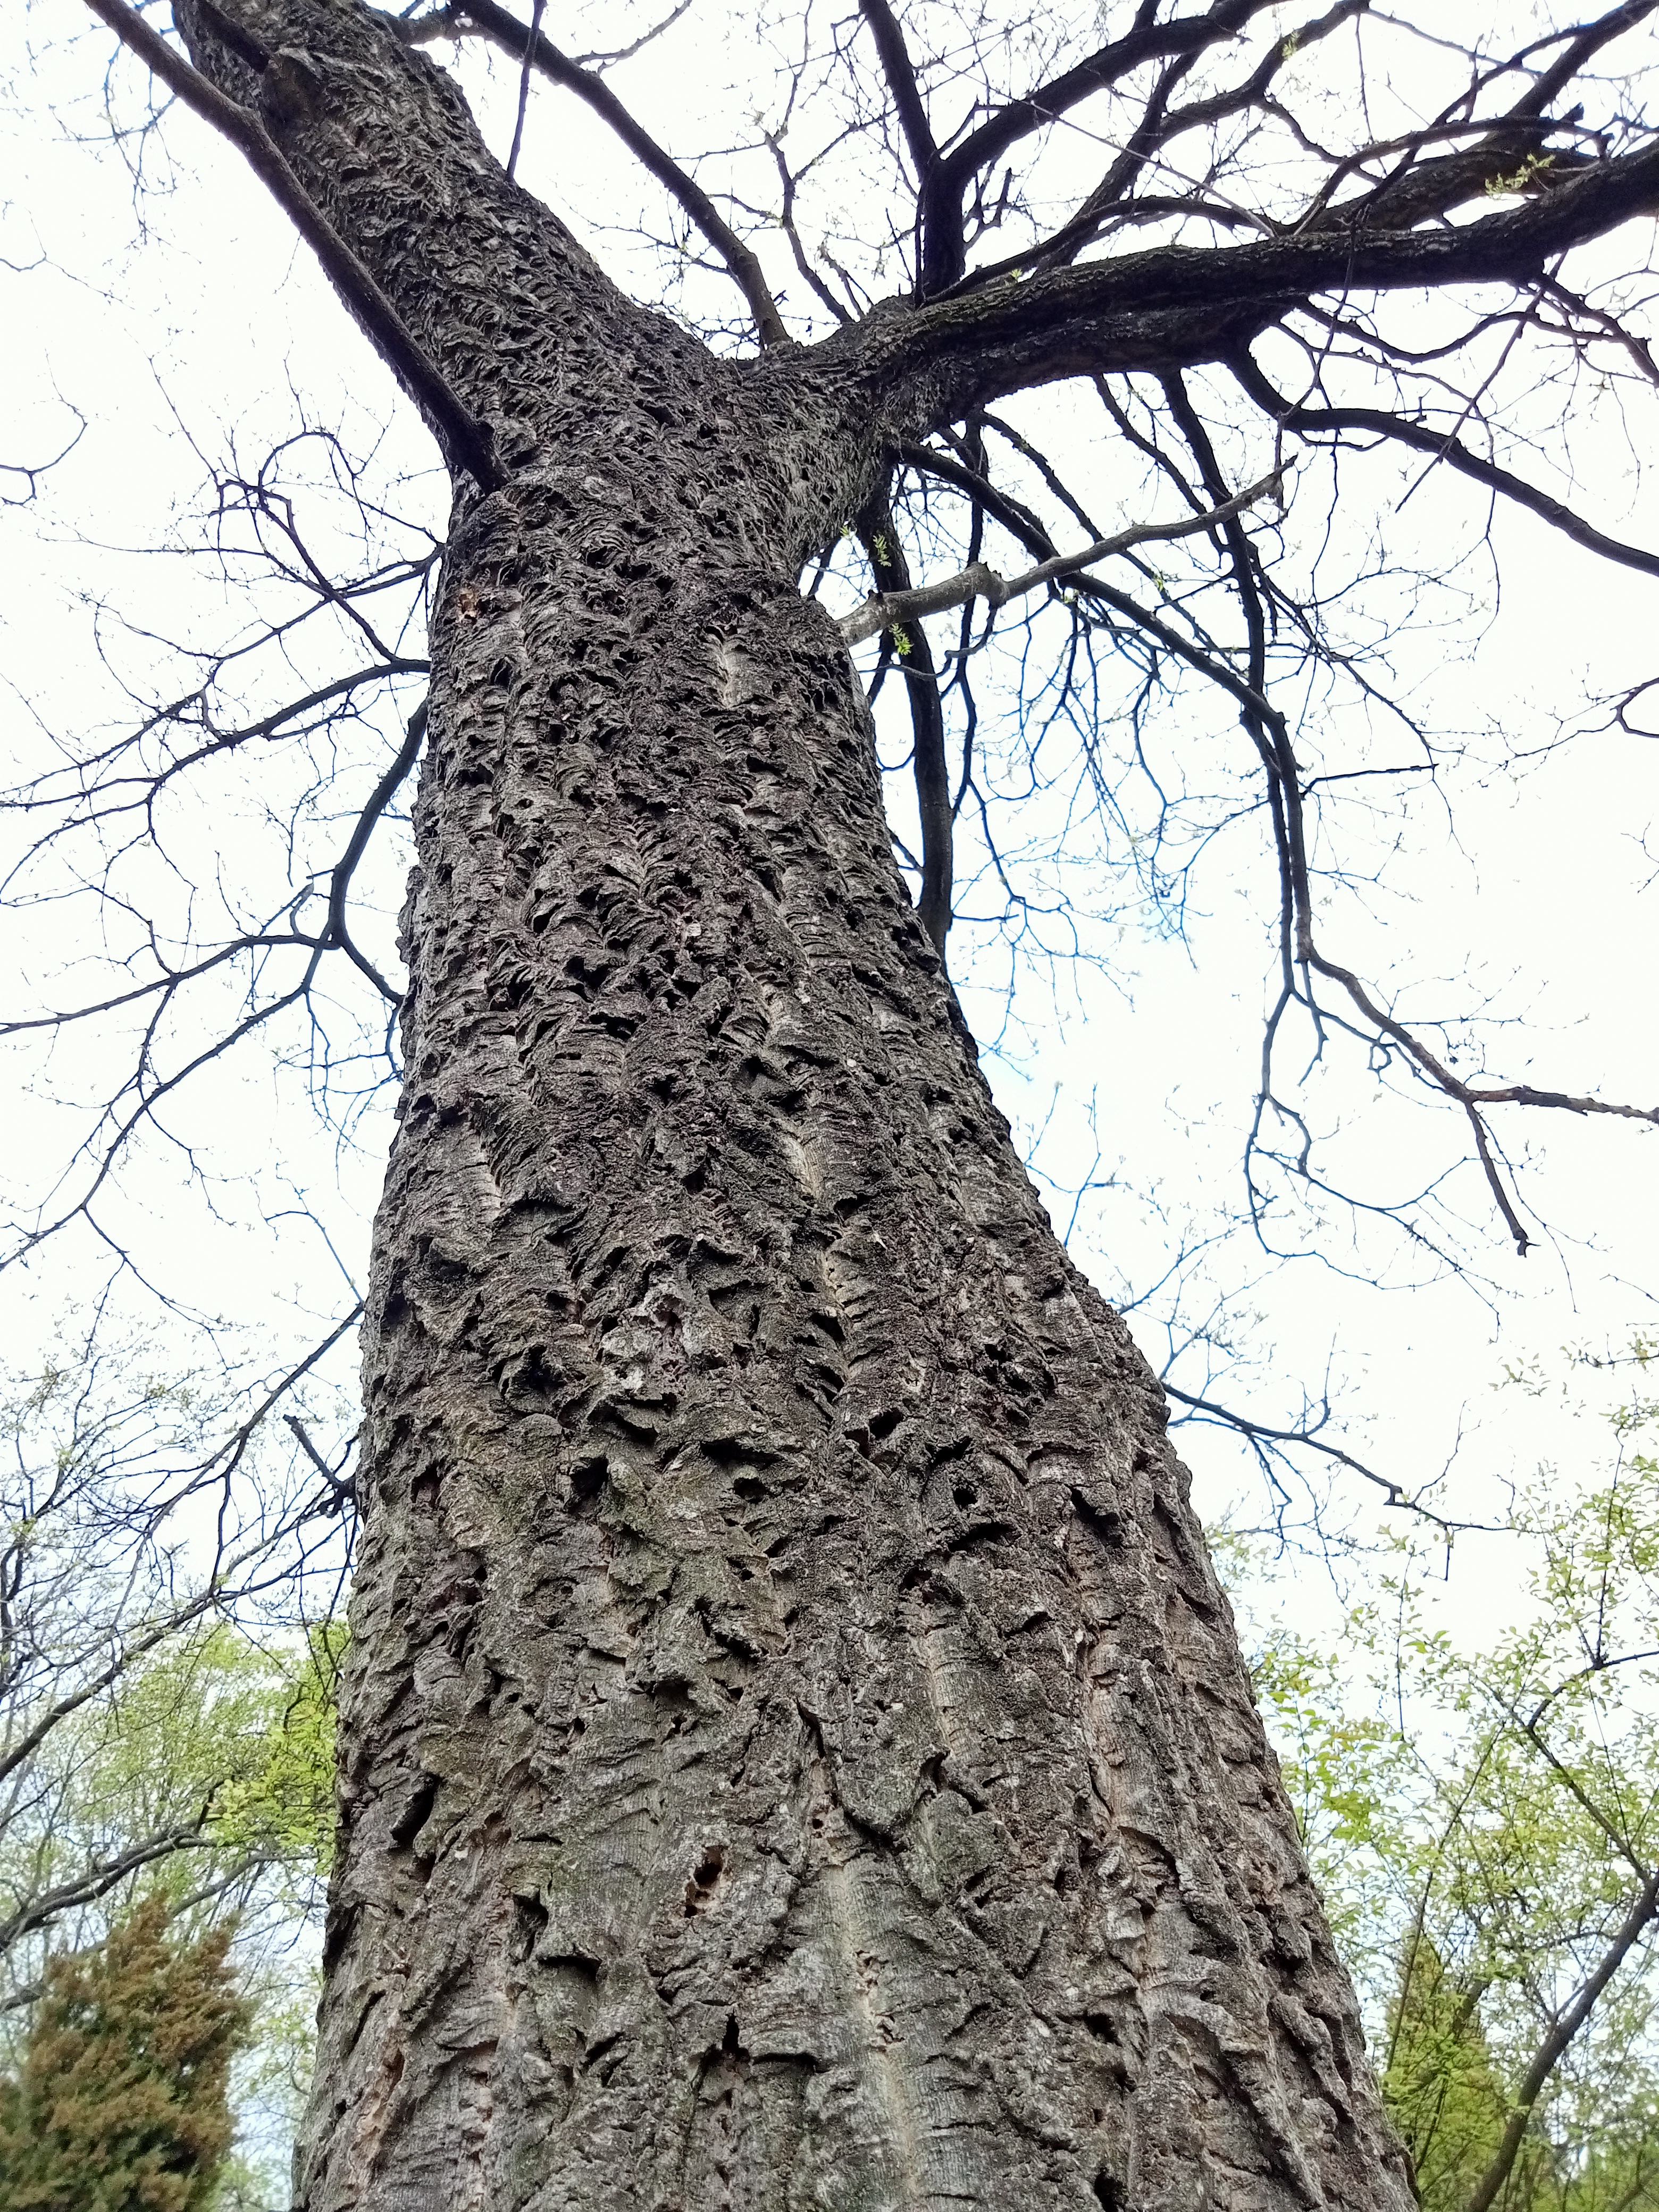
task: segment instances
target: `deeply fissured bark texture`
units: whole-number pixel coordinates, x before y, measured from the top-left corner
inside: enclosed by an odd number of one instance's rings
[[[834,626],[754,555],[783,531],[731,446],[723,476],[682,424],[589,465],[572,460],[474,509],[452,550],[434,646],[432,750],[420,801],[405,1109],[378,1235],[341,1867],[306,2202],[312,2212],[345,2208],[782,2208],[1380,2206],[1408,2201],[1370,2090],[1347,1983],[1334,1960],[1149,1375],[1120,1323],[1065,1259],[991,1103],[889,854],[866,714]]]
[[[356,0],[175,0],[197,63],[263,113],[290,162],[472,411],[489,419],[510,484],[459,506],[433,636],[428,756],[417,807],[404,1112],[374,1243],[361,1488],[367,1523],[342,1723],[342,1817],[316,2094],[300,2166],[306,2212],[1048,2212],[1106,2204],[1133,2212],[1402,2212],[1411,2196],[1364,2066],[1359,2035],[1144,1361],[1059,1246],[990,1098],[890,853],[867,713],[837,630],[796,588],[799,561],[877,487],[896,399],[855,345],[727,363],[617,294],[550,215],[501,177],[452,86]]]

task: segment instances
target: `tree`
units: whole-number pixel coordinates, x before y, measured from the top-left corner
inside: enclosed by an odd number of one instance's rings
[[[10,1462],[0,1474],[4,1641],[0,1641],[0,2069],[45,2070],[57,2037],[53,1977],[102,1973],[97,1949],[143,1907],[167,1921],[137,1973],[234,1934],[234,1973],[245,1997],[248,2046],[238,2054],[231,2094],[247,2203],[276,2203],[270,2137],[287,2128],[293,2096],[285,2075],[309,2052],[322,1899],[332,1839],[333,1698],[341,1632],[305,1621],[306,1603],[338,1583],[337,1518],[320,1512],[310,1464],[300,1482],[254,1440],[231,1376],[215,1378],[235,1409],[224,1439],[225,1404],[199,1377],[161,1386],[137,1363],[82,1347],[17,1390],[3,1417]],[[85,2190],[65,2182],[57,2202],[90,2202]],[[220,1510],[203,1531],[203,1491]]]
[[[1495,2072],[1482,2018],[1480,1986],[1461,1984],[1426,1938],[1408,1947],[1389,2024],[1389,2069],[1384,2079],[1385,2099],[1411,2153],[1419,2194],[1429,2205],[1455,2207],[1461,2212],[1500,2152],[1506,2114],[1502,2085]],[[1530,2181],[1526,2160],[1520,2179]],[[1531,2201],[1532,2191],[1523,2188],[1522,2201]],[[1513,2160],[1505,2179],[1515,2178]]]
[[[1613,1410],[1613,1464],[1591,1479],[1548,1466],[1517,1493],[1503,1525],[1454,1553],[1402,1541],[1382,1574],[1323,1638],[1277,1619],[1267,1625],[1253,1670],[1319,1882],[1373,2029],[1386,2103],[1408,2149],[1428,2212],[1595,2212],[1651,2203],[1659,2190],[1658,1885],[1654,1844],[1659,1763],[1651,1702],[1659,1614],[1659,1466],[1648,1446],[1659,1411],[1647,1388],[1648,1351],[1637,1347],[1638,1386]],[[1497,1570],[1522,1582],[1522,1602],[1498,1632],[1470,1632],[1468,1601]]]
[[[0,1416],[7,1451],[0,1490],[0,2029],[39,1996],[49,1955],[92,1942],[144,1892],[168,1885],[177,1899],[246,1906],[268,1880],[325,1856],[329,1824],[318,1780],[332,1765],[328,1703],[339,1638],[324,1626],[307,1630],[305,1605],[340,1575],[335,1500],[316,1490],[314,1469],[264,1466],[238,1391],[216,1377],[234,1411],[198,1379],[160,1383],[130,1356],[85,1346],[19,1387]]]
[[[10,2212],[204,2212],[232,2139],[228,2087],[231,2056],[247,2029],[247,2015],[228,1966],[228,1927],[179,1947],[167,1940],[167,1902],[158,1895],[138,1905],[93,1953],[54,1962],[16,2076],[0,2080],[0,2203]]]
[[[1493,456],[1470,429],[1512,355],[1652,375],[1641,338],[1561,268],[1655,208],[1659,153],[1615,48],[1649,21],[1644,0],[1444,55],[1437,15],[1402,27],[1351,0],[1304,21],[1257,0],[1103,11],[1097,33],[868,1],[823,45],[807,21],[796,87],[843,103],[832,137],[891,182],[857,275],[807,251],[779,121],[776,230],[813,297],[795,338],[757,248],[586,66],[489,0],[391,18],[347,0],[174,0],[178,43],[121,0],[91,4],[164,89],[231,140],[271,190],[441,443],[455,488],[424,653],[382,638],[361,608],[384,574],[311,589],[356,621],[370,656],[252,721],[216,724],[207,687],[30,797],[63,830],[119,839],[174,778],[416,673],[430,686],[328,874],[187,959],[135,945],[132,981],[76,1013],[143,1012],[133,1077],[94,1132],[81,1188],[22,1241],[93,1221],[122,1152],[209,1060],[302,1005],[343,959],[397,1007],[405,1077],[365,1318],[364,1535],[342,1728],[341,1823],[316,2096],[302,2166],[307,2206],[859,2204],[1403,2206],[1410,2197],[1148,1370],[1120,1320],[1067,1261],[989,1097],[943,967],[955,903],[955,805],[929,612],[959,607],[957,672],[995,610],[1038,592],[1071,623],[1068,671],[1124,640],[1140,707],[1182,669],[1242,725],[1277,872],[1279,959],[1247,1189],[1265,1238],[1277,1185],[1321,1194],[1309,1128],[1278,1069],[1292,1015],[1450,1104],[1508,1233],[1529,1238],[1492,1124],[1500,1108],[1652,1121],[1649,1109],[1475,1073],[1327,947],[1316,914],[1317,800],[1279,697],[1289,675],[1343,671],[1319,599],[1275,581],[1269,520],[1292,446],[1398,445],[1644,575],[1659,566]],[[513,173],[492,155],[430,43],[477,34],[581,98],[663,185],[742,295],[759,350],[708,342],[623,290]],[[1104,533],[1000,405],[1066,378],[1098,379],[1105,419],[1180,506],[1176,521]],[[377,820],[421,757],[404,990],[355,939],[350,887]],[[866,700],[847,642],[880,632],[913,711],[916,904],[890,844]],[[231,974],[248,992],[228,1030],[161,1076],[150,1040]],[[866,548],[877,598],[838,623],[799,582],[848,532]],[[898,497],[962,533],[956,573],[917,588],[893,502]],[[1192,554],[1192,586],[1142,566],[1158,606],[1097,570],[1157,538]],[[1104,127],[1103,174],[1039,161],[1051,124],[1090,114]],[[1382,96],[1395,35],[1442,70],[1426,111]],[[1034,473],[1081,553],[997,477],[1000,440]],[[258,471],[226,503],[279,533],[291,524]],[[1432,292],[1445,330],[1386,328],[1388,301]],[[1242,625],[1237,645],[1182,602],[1215,589]],[[1012,583],[982,558],[989,531],[1031,564]],[[1314,53],[1328,72],[1304,99],[1287,74]],[[902,297],[860,292],[902,263]]]

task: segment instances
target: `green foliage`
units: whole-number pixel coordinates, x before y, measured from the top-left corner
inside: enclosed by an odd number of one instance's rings
[[[38,1763],[35,1816],[0,1824],[0,1897],[14,1911],[90,1863],[114,1859],[136,1839],[177,1832],[187,1839],[78,1911],[62,1917],[0,1958],[24,1989],[65,1942],[95,1944],[144,1883],[155,1910],[172,1911],[176,1926],[216,1943],[210,1923],[238,1917],[237,1954],[252,2021],[252,2039],[236,2057],[233,2103],[267,2146],[289,2130],[308,2070],[315,2001],[313,1951],[295,1936],[318,1918],[333,1840],[334,1681],[345,1632],[333,1626],[314,1629],[303,1644],[259,1645],[225,1623],[178,1636],[136,1664],[109,1692],[57,1730]],[[270,2204],[283,2152],[276,2149],[265,2162],[230,2160],[214,2203]],[[1,2018],[0,2063],[29,2063],[29,2012],[20,2007]],[[0,2212],[11,2212],[12,2201],[0,2186]]]
[[[138,1839],[175,1838],[174,1846],[140,1871],[143,1880],[180,1896],[210,1887],[240,1905],[281,1891],[290,1899],[325,1875],[332,1847],[333,1679],[344,1632],[330,1627],[313,1631],[304,1646],[256,1644],[228,1623],[185,1632],[161,1644],[56,1729],[35,1760],[29,1812],[0,1822],[0,1918],[25,1911],[43,1891],[73,1881],[82,1869],[115,1861]],[[25,1986],[40,1972],[40,1943],[17,1946],[3,1961]],[[97,1911],[73,1919],[70,1942],[89,1942],[100,1927]],[[118,1911],[133,1892],[131,1881],[112,1892],[106,1907]]]
[[[1644,1394],[1648,1352],[1637,1347],[1638,1389],[1613,1416],[1613,1465],[1593,1485],[1567,1484],[1551,1468],[1516,1496],[1506,1534],[1480,1537],[1478,1559],[1407,1539],[1328,1637],[1271,1624],[1254,1662],[1258,1692],[1342,1953],[1358,1983],[1389,2103],[1415,2163],[1428,2212],[1462,2212],[1491,2172],[1551,2027],[1610,1957],[1617,1969],[1527,2110],[1527,2129],[1494,2201],[1507,2212],[1629,2212],[1659,2203],[1659,1972],[1651,1921],[1624,1952],[1620,1935],[1659,1857],[1659,1464],[1647,1442],[1659,1431],[1659,1402]],[[1491,1601],[1502,1625],[1477,1638],[1463,1597]]]
[[[0,2074],[23,2081],[53,1960],[89,1956],[145,1898],[167,1910],[172,1944],[205,1941],[216,1923],[234,1924],[238,1978],[257,2024],[231,2069],[230,2099],[241,2136],[217,2185],[216,2209],[286,2203],[285,2154],[300,2076],[308,2075],[322,1883],[332,1850],[333,1686],[344,1632],[291,1623],[306,1594],[284,1548],[307,1520],[309,1469],[273,1477],[244,1434],[232,1443],[250,1491],[230,1520],[211,1437],[222,1408],[194,1386],[151,1380],[143,1347],[100,1361],[73,1347],[44,1372],[0,1382],[0,1577],[8,1600],[0,1632],[0,1741],[15,1754],[0,1808]]]
[[[198,1635],[181,1638],[140,1666],[95,1721],[96,1758],[88,1764],[88,1796],[99,1790],[131,1820],[135,1812],[152,1821],[202,1808],[204,1842],[216,1851],[284,1857],[307,1869],[325,1869],[332,1833],[333,1730],[332,1681],[341,1638],[334,1630],[315,1631],[305,1648],[258,1644],[222,1622]]]
[[[1554,155],[1534,153],[1528,155],[1515,173],[1488,179],[1483,189],[1488,198],[1496,198],[1521,194],[1553,167],[1555,161]]]
[[[208,2203],[234,2134],[228,2094],[231,2058],[250,2029],[250,2010],[236,1990],[228,1960],[232,1932],[224,1925],[183,1944],[169,1938],[167,1901],[158,1894],[139,1905],[95,1950],[52,1961],[16,2074],[0,2082],[0,2212],[200,2212]]]
[[[243,1730],[224,1780],[217,1790],[207,1830],[216,1846],[276,1856],[295,1869],[325,1877],[333,1849],[336,1680],[346,1638],[343,1626],[331,1624],[313,1631],[303,1652],[271,1654],[234,1644],[215,1656],[225,1672],[245,1669],[252,1692],[252,1709],[243,1709]]]
[[[1508,2112],[1507,2101],[1487,2039],[1480,2008],[1486,1985],[1449,1970],[1429,1935],[1413,1930],[1401,1960],[1399,1989],[1389,2018],[1385,2093],[1395,2124],[1413,2153],[1426,2212],[1454,2212],[1468,2200],[1499,2153]],[[1533,2145],[1522,2179],[1528,2179],[1537,2160]]]

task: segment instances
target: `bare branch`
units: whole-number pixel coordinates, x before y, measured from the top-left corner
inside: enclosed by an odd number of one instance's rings
[[[470,25],[514,58],[527,57],[547,79],[575,94],[610,126],[634,157],[669,191],[720,256],[746,300],[763,347],[787,343],[789,336],[757,257],[720,215],[709,196],[635,120],[603,78],[569,58],[533,25],[527,28],[495,0],[452,0],[450,4],[409,26],[404,34],[416,43],[460,33]]]
[[[994,283],[934,300],[903,317],[889,315],[823,340],[815,350],[829,357],[856,349],[881,404],[919,433],[1002,397],[1082,374],[1144,370],[1166,374],[1201,362],[1236,358],[1261,331],[1322,291],[1359,293],[1536,281],[1554,258],[1659,208],[1659,139],[1635,152],[1597,162],[1516,207],[1450,227],[1389,229],[1347,221],[1346,209],[1328,210],[1320,228],[1233,246],[1200,248],[1179,244]]]
[[[311,1436],[303,1420],[292,1413],[283,1415],[284,1422],[315,1470],[327,1486],[332,1510],[337,1510],[347,1504],[356,1502],[356,1483],[342,1477],[337,1469],[331,1465]]]
[[[873,596],[839,623],[843,637],[850,646],[885,629],[903,627],[919,617],[983,599],[995,607],[1140,544],[1178,539],[1210,531],[1279,489],[1286,471],[1283,465],[1224,504],[1176,523],[1138,526],[1102,538],[1073,554],[1056,555],[1012,579],[1004,579],[982,562],[931,585]]]
[[[1161,79],[1140,125],[1098,187],[1079,206],[1075,215],[1042,246],[1007,266],[1046,267],[1072,259],[1098,234],[1114,212],[1125,219],[1170,212],[1202,212],[1231,227],[1251,222],[1249,214],[1207,203],[1194,193],[1176,201],[1125,201],[1124,197],[1150,161],[1176,139],[1261,104],[1277,76],[1291,58],[1369,9],[1370,0],[1338,0],[1338,4],[1272,44],[1250,77],[1231,88],[1170,110],[1166,101],[1176,79],[1190,66],[1191,57],[1183,55]],[[975,272],[976,284],[1001,273],[1000,267]],[[1265,231],[1273,226],[1256,219]]]
[[[533,0],[531,24],[526,43],[519,84],[514,133],[504,172],[510,181],[514,178],[526,123],[535,40],[539,34],[546,0]]]
[[[932,253],[946,250],[954,263],[965,254],[960,191],[953,202],[937,192],[942,162],[902,28],[886,0],[860,0],[860,9],[872,34],[886,83],[896,110],[917,179],[918,272]],[[955,226],[947,245],[936,240],[933,234],[941,221]]]
[[[1131,31],[1037,90],[997,110],[943,161],[922,203],[921,219],[925,246],[918,289],[921,297],[930,298],[961,279],[964,270],[960,204],[975,175],[997,161],[1014,143],[1051,122],[1083,100],[1121,81],[1149,61],[1194,54],[1236,34],[1271,0],[1218,0],[1206,14],[1158,26],[1156,6],[1143,6]]]
[[[505,482],[489,429],[465,408],[368,268],[327,222],[258,117],[222,92],[177,52],[125,0],[85,0],[91,9],[175,95],[237,148],[296,227],[355,318],[422,410],[450,454],[484,491],[497,489]]]
[[[0,504],[9,506],[27,505],[37,496],[40,479],[69,456],[78,444],[87,428],[86,419],[76,410],[70,410],[76,414],[77,427],[67,442],[49,459],[32,464],[0,461],[0,477],[13,477],[22,479],[26,488],[20,495],[0,490]]]
[[[0,1956],[35,1929],[82,1905],[99,1900],[137,1870],[204,1844],[199,1820],[190,1826],[170,1826],[133,1844],[108,1859],[95,1860],[71,1878],[41,1892],[0,1923]]]
[[[347,903],[351,879],[382,814],[413,767],[426,733],[428,705],[424,701],[410,719],[404,744],[362,811],[331,882],[327,940],[340,947],[392,1006],[401,1005],[403,994],[394,989],[351,939],[347,921]]]
[[[1496,464],[1481,459],[1455,436],[1382,410],[1364,407],[1311,407],[1291,401],[1275,390],[1252,358],[1245,355],[1229,365],[1244,389],[1281,427],[1304,434],[1357,430],[1382,437],[1426,454],[1539,517],[1585,550],[1644,574],[1659,576],[1659,555],[1611,538],[1577,515],[1565,504]]]
[[[951,922],[954,825],[938,670],[924,629],[919,622],[901,620],[881,626],[893,629],[911,713],[913,739],[913,770],[922,844],[917,913],[942,962]],[[893,601],[910,595],[908,567],[884,493],[860,517],[858,531],[878,586]]]

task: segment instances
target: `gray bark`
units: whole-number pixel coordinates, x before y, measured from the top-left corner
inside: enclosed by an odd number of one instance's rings
[[[234,0],[245,45],[202,0],[179,0],[198,64],[263,112],[288,158],[470,408],[491,423],[507,488],[459,496],[433,636],[429,732],[407,921],[406,1094],[376,1237],[366,1346],[365,1530],[343,1725],[342,1814],[317,2089],[301,2162],[307,2212],[708,2212],[1121,2206],[1139,2212],[1406,2207],[1411,2197],[1176,1457],[1157,1383],[1116,1317],[1067,1261],[1022,1168],[890,854],[867,712],[836,625],[796,589],[802,556],[869,497],[896,405],[848,344],[730,365],[620,296],[544,210],[503,179],[446,79],[350,0]]]

